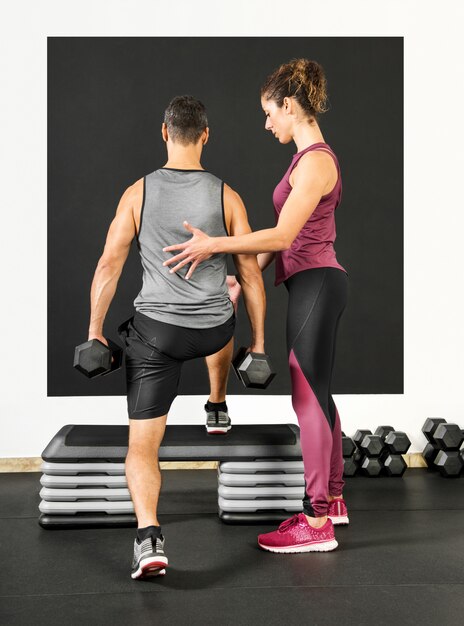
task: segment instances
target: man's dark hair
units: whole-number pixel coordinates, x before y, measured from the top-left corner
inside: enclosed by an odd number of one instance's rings
[[[164,120],[170,136],[172,140],[183,145],[187,145],[193,143],[197,143],[208,124],[205,106],[197,99],[189,95],[175,97],[169,104],[165,111]]]

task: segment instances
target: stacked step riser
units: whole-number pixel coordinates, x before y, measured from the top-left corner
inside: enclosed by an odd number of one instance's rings
[[[220,519],[235,523],[257,521],[277,521],[288,518],[292,513],[301,511],[304,492],[304,471],[302,461],[264,460],[243,463],[235,462],[220,463],[218,470],[218,502]]]

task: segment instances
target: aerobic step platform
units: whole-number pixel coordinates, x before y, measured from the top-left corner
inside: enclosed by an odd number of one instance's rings
[[[203,425],[168,425],[159,452],[159,460],[164,461],[212,460],[223,461],[248,461],[258,459],[272,459],[293,460],[301,458],[298,426],[291,424],[277,425],[235,425],[227,435],[208,435]],[[42,453],[42,460],[53,463],[96,462],[123,463],[127,454],[128,436],[128,425],[67,425],[60,429]]]
[[[219,516],[224,522],[231,523],[275,522],[288,518],[291,514],[302,510],[302,499],[304,495],[304,478],[302,461],[286,461],[269,459],[264,461],[244,462],[236,462],[232,461],[220,463],[218,469],[218,500]]]
[[[136,520],[124,472],[124,462],[127,452],[128,426],[102,425],[66,425],[58,432],[42,453],[41,502],[39,524],[46,529],[78,527],[106,527],[135,526]],[[159,459],[165,461],[214,460],[244,464],[243,472],[249,462],[265,464],[258,469],[252,466],[250,473],[271,467],[270,472],[275,471],[276,458],[288,468],[282,472],[298,472],[301,456],[298,427],[292,424],[274,425],[236,425],[228,435],[208,435],[203,425],[167,426],[164,438],[159,451]],[[293,482],[289,487],[303,484]]]

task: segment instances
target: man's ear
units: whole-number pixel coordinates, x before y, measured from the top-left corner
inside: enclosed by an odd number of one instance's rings
[[[161,128],[161,132],[163,140],[163,141],[167,143],[169,137],[167,127],[167,126],[163,121]]]
[[[209,127],[206,127],[205,130],[202,135],[202,141],[203,145],[206,145],[209,139]]]

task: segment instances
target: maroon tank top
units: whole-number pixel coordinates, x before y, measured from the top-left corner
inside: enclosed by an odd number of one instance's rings
[[[333,156],[338,172],[337,182],[330,193],[322,196],[316,208],[297,236],[288,250],[277,252],[275,261],[276,269],[275,285],[279,284],[297,272],[307,269],[326,267],[332,267],[347,272],[337,261],[333,243],[336,237],[335,218],[334,213],[341,200],[342,186],[340,168],[337,158],[327,143],[316,143],[295,154],[287,171],[274,190],[273,197],[276,219],[277,223],[281,211],[292,189],[289,180],[291,173],[298,163],[300,158],[309,151],[322,150]]]

